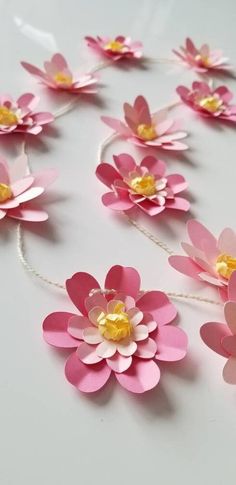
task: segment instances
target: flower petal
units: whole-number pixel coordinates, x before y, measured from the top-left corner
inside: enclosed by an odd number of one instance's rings
[[[156,359],[163,361],[176,361],[180,360],[184,358],[186,354],[188,341],[187,336],[183,330],[179,328],[172,326],[165,326],[158,329],[155,340],[156,340],[157,348]]]
[[[87,273],[82,272],[78,272],[73,275],[70,279],[66,280],[66,286],[67,292],[74,305],[79,309],[81,313],[87,315],[87,311],[85,307],[85,300],[89,295],[90,291],[93,289],[100,288],[99,284],[94,277]]]
[[[102,183],[110,188],[114,185],[115,180],[119,180],[122,179],[120,175],[115,168],[111,165],[107,163],[102,163],[100,164],[99,164],[96,170],[96,175],[98,178]]]
[[[20,204],[28,201],[38,197],[39,196],[44,192],[44,189],[40,187],[32,187],[30,188],[16,197],[17,202],[21,203]]]
[[[131,356],[127,357],[123,356],[118,353],[115,354],[115,355],[110,358],[106,359],[106,361],[108,365],[114,372],[119,373],[125,372],[131,365],[132,363],[132,358]]]
[[[43,323],[43,332],[44,340],[49,344],[59,348],[74,348],[78,346],[79,342],[68,333],[67,329],[70,318],[75,316],[74,314],[67,312],[55,312],[48,315],[45,319]]]
[[[101,120],[110,127],[114,130],[121,135],[126,137],[131,136],[132,133],[130,129],[121,121],[117,119],[112,118],[105,116],[101,116]]]
[[[105,280],[105,289],[113,289],[117,291],[125,294],[131,296],[136,299],[138,293],[140,289],[140,278],[139,274],[135,268],[129,267],[125,267],[118,265],[111,267],[108,273]]]
[[[129,356],[133,355],[136,351],[137,350],[137,346],[136,342],[124,339],[123,340],[117,343],[117,349],[120,354],[124,356]]]
[[[7,216],[16,219],[31,222],[42,222],[47,220],[48,219],[48,215],[46,212],[39,209],[30,208],[29,206],[25,207],[21,207],[10,210],[7,211]]]
[[[106,340],[104,340],[97,346],[96,351],[97,355],[103,358],[109,358],[113,356],[116,352],[116,345],[114,342]]]
[[[106,307],[105,310],[103,306],[95,306],[97,307],[93,307],[90,311],[89,309],[88,315],[89,319],[92,323],[94,325],[97,327],[98,325],[98,319],[102,313],[106,312]]]
[[[127,311],[129,319],[130,319],[131,324],[135,327],[141,323],[143,319],[143,314],[138,308],[134,307]]]
[[[146,339],[146,340],[139,343],[136,351],[134,355],[137,357],[139,357],[145,359],[149,359],[154,357],[156,353],[157,349],[157,345],[155,341],[151,338]]]
[[[122,373],[116,373],[116,378],[122,387],[133,393],[143,393],[154,388],[158,384],[160,377],[160,371],[156,363],[152,360],[143,360],[134,358],[132,364],[128,370]]]
[[[83,330],[83,338],[86,343],[94,345],[95,344],[97,344],[103,341],[103,338],[98,329],[94,327],[88,327]]]
[[[99,356],[96,351],[97,350],[95,346],[94,345],[90,345],[85,342],[82,342],[80,346],[77,348],[76,353],[77,357],[85,364],[89,365],[98,363],[99,362],[104,358],[100,356]]]
[[[182,175],[178,174],[172,174],[168,176],[167,175],[168,186],[171,187],[172,190],[174,194],[181,192],[186,189],[188,185],[185,179]]]
[[[95,392],[104,386],[110,377],[111,371],[104,360],[94,365],[87,365],[81,362],[77,356],[74,352],[68,359],[66,363],[65,370],[65,375],[68,381],[77,388],[81,391],[87,393]]]
[[[236,358],[234,357],[229,357],[229,358],[226,363],[223,370],[223,377],[226,382],[230,384],[236,384]]]
[[[150,173],[160,178],[164,176],[166,170],[166,166],[165,162],[154,157],[155,156],[148,156],[144,157],[140,165],[142,167],[146,167]]]
[[[6,184],[9,185],[9,177],[7,167],[5,160],[3,161],[2,157],[1,159],[0,157],[0,183]]]
[[[160,326],[165,325],[173,320],[177,316],[177,311],[174,305],[170,301],[168,297],[163,292],[159,291],[151,291],[146,293],[137,301],[137,305],[141,311],[149,313],[158,324]]]
[[[232,275],[229,280],[228,287],[228,299],[232,301],[236,301],[236,272],[235,270],[232,274]]]
[[[131,209],[134,205],[133,201],[132,203],[127,193],[126,197],[120,197],[116,194],[113,192],[108,192],[102,196],[102,201],[105,206],[108,207],[113,210],[124,211]]]
[[[166,208],[171,209],[186,211],[187,212],[190,208],[190,202],[185,199],[180,197],[176,197],[173,199],[167,199],[166,202]]]
[[[212,252],[216,250],[217,243],[216,239],[206,227],[202,224],[196,220],[191,220],[187,222],[187,230],[191,241],[194,246],[201,250],[204,250],[204,243],[206,240],[211,247],[212,247]]]
[[[105,311],[106,311],[107,307],[107,301],[104,295],[99,292],[95,292],[94,294],[90,296],[85,299],[85,305],[87,312],[90,312],[93,308],[98,307],[102,310]]]
[[[126,175],[130,172],[135,170],[136,166],[135,160],[134,159],[131,155],[124,153],[121,154],[117,156],[113,154],[113,158],[117,168],[122,175],[122,176]]]
[[[15,182],[11,185],[11,187],[14,197],[18,196],[27,190],[32,185],[34,181],[34,177],[32,176],[27,176]],[[20,202],[18,198],[19,204]]]
[[[44,189],[54,182],[58,175],[58,173],[56,169],[48,169],[41,172],[38,172],[33,175],[34,179],[33,186],[36,187],[43,187]]]
[[[70,318],[68,322],[68,326],[67,330],[69,334],[73,337],[77,339],[83,340],[83,330],[91,326],[91,324],[87,317],[82,316],[78,315],[75,315]]]
[[[230,336],[223,337],[222,342],[222,346],[226,352],[230,355],[234,357],[236,357],[236,335],[228,335]]]
[[[218,243],[217,245],[220,252],[220,253],[227,254],[233,257],[236,257],[236,236],[235,232],[231,229],[229,228],[225,228],[221,233],[219,237]]]
[[[230,301],[229,301],[225,303],[224,310],[225,318],[228,326],[232,333],[232,334],[236,335],[236,302]]]
[[[195,279],[199,279],[199,273],[201,272],[201,268],[193,261],[188,257],[184,256],[182,256],[176,255],[178,256],[172,255],[174,256],[170,256],[168,260],[171,266],[178,271],[183,274]]]
[[[231,334],[226,324],[214,322],[209,322],[205,324],[200,328],[200,334],[202,339],[207,346],[217,353],[225,357],[228,357],[228,354],[224,349],[222,345],[222,339],[227,336]]]
[[[132,336],[133,336],[134,341],[138,342],[141,341],[146,340],[144,339],[148,338],[148,329],[146,325],[143,325],[141,324],[134,327]]]

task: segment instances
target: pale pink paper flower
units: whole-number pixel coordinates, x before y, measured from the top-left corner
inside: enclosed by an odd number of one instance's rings
[[[96,391],[105,385],[112,372],[123,388],[135,393],[142,393],[153,388],[158,384],[160,377],[160,371],[156,361],[179,361],[186,355],[187,343],[187,337],[184,331],[172,325],[168,325],[176,316],[176,309],[163,292],[158,291],[140,292],[140,277],[137,271],[133,268],[118,266],[113,266],[109,271],[105,279],[104,290],[101,290],[99,283],[90,274],[78,272],[66,281],[66,287],[69,297],[81,313],[59,312],[50,314],[44,321],[43,326],[44,338],[49,344],[59,348],[72,348],[76,349],[69,357],[66,363],[65,372],[67,380],[81,391],[88,393]]]
[[[14,164],[9,167],[7,163],[3,157],[0,157],[0,219],[7,217],[20,220],[34,222],[40,222],[48,219],[48,214],[38,207],[33,205],[32,201],[44,193],[47,186],[53,182],[57,175],[57,172],[53,169],[45,170],[41,172],[28,175],[26,175],[27,163],[27,155],[22,155],[17,158]]]
[[[187,188],[187,183],[182,175],[177,174],[165,175],[166,169],[166,163],[151,156],[146,156],[138,166],[131,155],[125,153],[113,157],[117,169],[107,163],[102,163],[97,167],[96,174],[101,181],[112,190],[102,196],[102,201],[104,205],[114,210],[122,211],[126,211],[136,206],[149,215],[154,216],[162,212],[166,209],[176,209],[184,211],[188,211],[190,207],[189,202],[185,199],[176,195]]]
[[[130,37],[125,37],[120,35],[113,39],[108,37],[100,37],[98,36],[95,38],[88,36],[85,37],[88,46],[98,53],[99,55],[107,57],[115,61],[122,59],[140,59],[142,56],[143,44],[139,41],[132,41]]]
[[[187,256],[174,255],[169,257],[170,265],[178,271],[197,280],[203,281],[219,288],[223,299],[230,278],[232,274],[236,269],[236,234],[232,229],[226,228],[222,231],[218,239],[204,226],[199,222],[195,220],[190,220],[187,224],[187,231],[192,245],[186,242],[181,243],[182,247],[187,254]]]
[[[92,94],[97,93],[97,89],[96,84],[98,82],[98,78],[91,74],[77,75],[72,73],[68,66],[66,59],[59,53],[55,53],[52,57],[50,61],[46,61],[44,64],[45,71],[43,71],[37,67],[26,62],[22,61],[21,64],[28,72],[34,76],[43,84],[52,89],[56,90],[60,90],[69,92],[73,94]]]
[[[179,122],[173,120],[168,117],[168,110],[161,110],[152,115],[151,115],[147,100],[142,96],[138,96],[134,102],[134,107],[124,102],[124,115],[126,124],[122,121],[105,116],[101,117],[102,121],[112,128],[115,132],[134,144],[140,147],[154,147],[169,150],[184,150],[188,148],[187,145],[177,141],[184,138],[188,135],[185,132],[179,131]]]
[[[38,103],[40,98],[30,93],[26,93],[22,95],[15,101],[8,95],[4,95],[0,96],[0,135],[16,132],[27,133],[37,135],[42,131],[42,126],[51,122],[54,120],[54,116],[48,112],[33,112]]]
[[[178,86],[176,90],[183,102],[198,113],[203,116],[226,121],[236,122],[236,105],[229,104],[233,97],[233,93],[224,85],[220,86],[215,89],[211,88],[207,83],[196,81],[193,82],[191,90],[184,86]]]
[[[224,57],[222,51],[218,49],[211,51],[209,46],[207,44],[203,44],[199,49],[196,48],[193,42],[190,38],[186,38],[186,43],[184,47],[180,46],[180,51],[173,49],[174,54],[178,56],[182,61],[197,72],[202,73],[209,71],[229,70],[231,67],[228,63],[229,59],[226,57]]]
[[[209,322],[203,325],[200,330],[201,337],[205,344],[213,350],[227,359],[226,363],[223,370],[223,377],[226,382],[232,384],[236,384],[236,273],[233,273],[229,281],[228,289],[229,301],[226,302],[224,306],[224,315],[227,324],[214,322]]]

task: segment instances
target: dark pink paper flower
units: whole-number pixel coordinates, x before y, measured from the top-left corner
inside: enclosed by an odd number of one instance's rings
[[[0,96],[0,135],[8,134],[15,132],[28,133],[36,135],[42,131],[42,126],[51,122],[55,119],[52,114],[48,112],[33,112],[38,103],[40,98],[30,93],[26,93],[22,95],[15,101],[8,95],[4,95]]]
[[[96,84],[98,80],[94,75],[90,74],[86,74],[81,76],[77,75],[73,75],[71,71],[68,66],[66,59],[59,53],[55,53],[52,57],[50,61],[46,61],[44,64],[45,71],[43,71],[37,67],[23,61],[21,64],[27,71],[35,77],[43,84],[52,89],[56,90],[60,90],[67,91],[74,94],[90,94],[97,93],[97,89]]]
[[[27,155],[22,155],[17,158],[14,164],[9,167],[4,158],[0,157],[0,219],[7,217],[24,221],[39,222],[44,221],[48,219],[48,214],[38,207],[33,205],[31,201],[42,195],[49,184],[53,182],[57,176],[57,172],[53,169],[45,170],[42,172],[25,175],[27,167]]]
[[[101,55],[109,58],[115,61],[122,59],[140,59],[142,56],[143,44],[139,41],[132,41],[130,37],[125,37],[120,35],[114,39],[107,37],[100,37],[98,36],[95,38],[88,36],[85,37],[88,46]]]
[[[226,302],[224,306],[224,313],[226,324],[215,322],[209,322],[203,325],[200,330],[201,337],[205,344],[214,351],[227,359],[226,363],[223,370],[223,377],[226,382],[232,384],[236,384],[236,273],[233,273],[229,281],[228,292],[229,301]]]
[[[224,300],[225,291],[232,273],[236,270],[236,234],[232,229],[226,228],[222,231],[218,239],[214,237],[208,229],[199,222],[195,220],[190,220],[187,224],[187,231],[192,245],[188,243],[181,243],[182,247],[187,254],[187,256],[174,255],[169,257],[169,264],[178,271],[197,280],[203,281],[219,288],[221,296]]]
[[[163,292],[158,291],[140,292],[140,276],[134,268],[114,266],[109,271],[105,279],[104,291],[94,277],[89,274],[79,272],[66,281],[66,287],[69,297],[81,313],[58,312],[50,314],[44,321],[43,326],[44,337],[47,343],[59,348],[70,348],[75,349],[66,362],[65,373],[67,380],[81,391],[88,393],[97,391],[106,384],[112,372],[122,387],[134,393],[142,393],[153,388],[158,384],[160,377],[160,371],[156,361],[179,361],[186,355],[187,343],[187,337],[184,331],[172,325],[168,325],[176,316],[176,309]]]
[[[207,44],[202,45],[199,50],[196,48],[193,42],[190,38],[186,38],[186,43],[184,47],[180,46],[180,51],[173,49],[173,52],[186,64],[197,72],[203,73],[211,70],[217,70],[215,71],[224,70],[228,70],[232,68],[228,63],[229,59],[223,56],[222,51],[218,49],[211,51]]]
[[[105,116],[101,117],[102,121],[112,128],[115,132],[134,144],[140,147],[154,147],[169,150],[184,150],[188,148],[187,145],[177,141],[184,138],[188,135],[185,132],[179,131],[179,122],[173,120],[168,117],[168,110],[161,110],[152,115],[151,115],[147,101],[143,96],[138,96],[134,102],[134,107],[124,102],[124,114],[126,125],[123,121]]]
[[[223,85],[213,90],[207,83],[197,81],[193,82],[191,90],[184,86],[178,86],[176,90],[183,102],[203,116],[227,121],[236,122],[236,105],[230,104],[234,94],[225,86]]]
[[[137,165],[134,159],[131,155],[125,153],[113,157],[117,170],[111,165],[106,163],[102,163],[97,167],[96,174],[101,181],[113,191],[103,194],[102,200],[104,205],[114,210],[125,211],[137,206],[149,215],[154,216],[162,212],[166,209],[176,209],[185,211],[189,210],[190,205],[187,200],[176,195],[187,188],[187,184],[183,176],[178,174],[165,175],[166,169],[166,164],[152,156],[147,156],[142,160],[140,165]]]

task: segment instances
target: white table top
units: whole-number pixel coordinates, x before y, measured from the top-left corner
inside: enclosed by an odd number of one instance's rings
[[[189,335],[189,353],[185,361],[176,365],[163,365],[161,382],[155,391],[142,396],[131,395],[113,382],[97,395],[88,397],[78,393],[64,378],[65,355],[59,354],[44,343],[41,330],[42,321],[49,312],[73,308],[62,292],[49,288],[25,273],[17,258],[15,224],[1,221],[0,233],[1,280],[2,286],[0,299],[1,317],[0,333],[1,349],[0,391],[1,395],[1,463],[0,480],[2,485],[63,485],[71,483],[115,485],[133,483],[140,485],[146,481],[165,485],[234,484],[235,470],[236,388],[223,382],[221,373],[225,360],[211,351],[200,341],[199,328],[206,321],[222,321],[222,309],[212,305],[178,301],[179,322]],[[178,84],[190,84],[195,74],[174,64],[153,64],[146,70],[132,68],[127,72],[116,66],[101,71],[100,103],[82,101],[77,109],[57,121],[48,136],[39,137],[29,145],[30,162],[35,169],[54,166],[60,170],[60,177],[54,185],[48,206],[51,222],[26,228],[25,237],[29,259],[35,267],[48,277],[62,282],[76,271],[89,271],[101,280],[110,266],[120,264],[136,267],[142,274],[143,288],[193,292],[217,299],[215,290],[196,283],[174,271],[168,264],[166,254],[101,204],[100,197],[105,190],[94,175],[98,143],[111,132],[100,120],[100,114],[121,115],[123,101],[133,101],[138,93],[146,96],[154,110],[176,99],[175,88]],[[170,57],[172,48],[180,45],[188,34],[199,44],[208,42],[214,47],[221,47],[236,65],[236,1],[140,0],[101,0],[96,2],[79,0],[6,1],[0,0],[1,31],[1,91],[17,95],[28,90],[42,94],[41,106],[54,109],[58,104],[21,67],[18,61],[23,60],[39,65],[58,49],[75,65],[81,65],[84,69],[98,62],[82,40],[85,35],[103,35],[130,34],[134,39],[143,41],[146,56]],[[160,154],[168,162],[170,171],[182,173],[189,182],[193,215],[218,234],[226,225],[235,228],[235,175],[236,149],[234,128],[209,125],[185,108],[182,112],[190,135],[188,140],[191,150],[183,155]],[[165,214],[154,222],[143,219],[143,223],[178,253],[181,241],[186,239],[185,222],[190,216]],[[1,153],[13,160],[19,150],[17,135],[10,145],[6,136],[0,140]],[[131,146],[119,141],[107,150],[106,161],[112,161],[111,153],[134,152]],[[236,81],[226,81],[236,94]]]

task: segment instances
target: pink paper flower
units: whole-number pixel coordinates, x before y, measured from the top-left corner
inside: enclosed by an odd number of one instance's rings
[[[140,276],[136,270],[128,267],[114,266],[109,271],[105,279],[103,291],[94,277],[89,274],[79,272],[66,281],[66,288],[69,296],[81,314],[75,314],[67,312],[58,312],[50,314],[44,321],[43,326],[44,337],[47,343],[59,348],[72,348],[76,349],[69,357],[66,363],[65,372],[67,380],[81,391],[89,393],[94,392],[103,387],[113,372],[120,385],[133,393],[142,393],[155,387],[159,383],[160,373],[156,361],[179,361],[185,356],[187,347],[187,338],[185,333],[180,329],[168,324],[175,318],[177,311],[164,293],[159,291],[150,291],[145,293],[140,291]]]
[[[51,122],[55,119],[52,114],[48,112],[33,112],[39,101],[40,98],[30,93],[25,93],[18,98],[16,102],[8,95],[0,96],[0,135],[8,134],[15,132],[28,133],[36,135],[42,131],[42,126]]]
[[[173,51],[179,58],[191,68],[198,72],[203,73],[212,70],[218,71],[221,70],[228,70],[232,67],[228,63],[229,59],[223,56],[222,50],[213,50],[212,52],[207,44],[202,45],[199,50],[197,49],[191,39],[187,37],[185,47],[180,46],[180,51],[174,50]]]
[[[167,110],[161,110],[152,115],[151,114],[147,102],[143,96],[138,96],[134,102],[134,107],[124,102],[124,115],[126,124],[122,121],[105,116],[101,117],[102,121],[115,130],[115,132],[134,144],[141,147],[151,147],[162,148],[168,150],[184,150],[188,148],[187,145],[177,141],[184,138],[188,135],[185,132],[175,131],[179,129],[179,124],[178,122],[168,118],[168,114]]]
[[[91,74],[86,74],[82,76],[73,75],[68,66],[67,62],[64,57],[59,53],[55,53],[52,57],[50,61],[46,61],[44,64],[45,71],[43,71],[37,67],[23,61],[21,64],[28,72],[34,76],[43,84],[50,88],[57,90],[67,91],[74,94],[92,94],[97,92],[97,87],[95,86],[98,80],[96,77]]]
[[[233,273],[229,281],[228,291],[230,300],[225,303],[224,308],[224,314],[227,325],[223,323],[209,322],[203,325],[200,330],[201,337],[205,344],[213,350],[227,359],[226,363],[223,370],[223,377],[226,382],[232,384],[236,384],[236,273]]]
[[[103,194],[102,200],[103,204],[114,210],[125,211],[137,206],[151,216],[157,215],[166,209],[177,209],[185,211],[189,210],[190,205],[187,200],[176,195],[187,188],[187,184],[183,176],[178,174],[165,175],[166,169],[166,164],[152,156],[147,156],[142,160],[140,165],[137,165],[134,159],[131,155],[125,153],[113,157],[117,170],[111,165],[106,163],[102,163],[97,167],[96,174],[101,181],[113,191]]]
[[[222,231],[218,239],[214,237],[208,229],[199,222],[195,220],[190,220],[187,224],[187,231],[192,245],[183,242],[182,247],[187,254],[187,256],[174,255],[169,257],[169,261],[171,266],[183,274],[198,280],[206,282],[219,288],[223,299],[225,291],[232,273],[236,270],[236,235],[232,229],[226,228]]]
[[[207,83],[195,81],[193,82],[191,90],[184,86],[178,86],[176,90],[183,102],[202,116],[209,117],[226,121],[236,122],[236,105],[229,104],[233,97],[233,93],[225,86],[220,86],[213,90]]]
[[[17,158],[14,164],[9,167],[4,158],[0,157],[0,219],[7,217],[24,221],[39,222],[44,221],[48,219],[48,214],[40,209],[38,206],[34,207],[31,201],[37,198],[44,193],[47,186],[53,182],[57,175],[56,171],[52,169],[46,170],[45,171],[25,176],[27,165],[27,159],[26,155],[22,155]]]
[[[107,37],[100,37],[94,38],[86,35],[85,40],[87,41],[87,45],[90,47],[100,55],[107,57],[115,61],[122,59],[140,59],[142,56],[143,43],[139,41],[132,41],[130,37],[118,36],[114,39]]]

